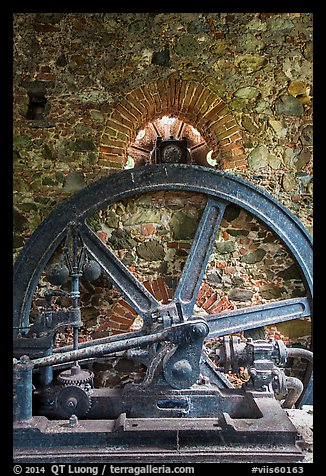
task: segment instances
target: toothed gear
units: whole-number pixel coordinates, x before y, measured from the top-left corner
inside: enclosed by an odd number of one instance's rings
[[[88,392],[81,387],[72,385],[73,386],[65,386],[58,391],[56,398],[56,412],[59,418],[65,419],[69,419],[73,415],[77,416],[77,418],[82,418],[86,416],[92,406],[92,402],[90,392]]]
[[[92,388],[93,384],[94,373],[90,370],[82,369],[78,366],[72,366],[71,368],[62,372],[58,375],[57,380],[61,385],[68,386],[72,385],[75,386],[83,386],[89,384]]]

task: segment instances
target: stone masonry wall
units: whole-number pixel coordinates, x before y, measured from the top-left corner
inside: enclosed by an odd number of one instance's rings
[[[308,13],[23,13],[14,15],[14,132],[13,149],[14,171],[14,251],[16,255],[34,230],[62,200],[101,177],[127,167],[127,148],[147,123],[165,115],[177,117],[197,129],[212,151],[217,168],[236,174],[264,188],[291,210],[312,234],[312,155],[313,145],[312,122],[312,15]],[[300,295],[301,285],[286,252],[274,249],[267,231],[258,236],[257,225],[252,219],[240,214],[233,223],[234,229],[226,223],[219,240],[229,244],[216,245],[220,254],[211,271],[210,291],[206,295],[210,307],[222,301],[221,309],[231,308],[241,302],[245,305],[271,298]],[[154,219],[144,216],[136,223],[126,223],[130,209],[138,219],[144,209],[144,203],[127,203],[107,211],[94,219],[95,229],[107,244],[114,247],[128,266],[134,265],[134,256],[138,257],[143,281],[164,299],[172,293],[174,271],[189,249],[188,237],[174,238],[182,215],[196,219],[196,198],[186,213],[176,196],[165,240],[160,230],[162,214]],[[100,281],[84,290],[83,308],[95,336],[110,329],[126,330],[134,319],[131,315],[126,319],[118,304],[110,310],[109,327],[106,318],[114,296],[107,296]],[[276,257],[280,261],[266,285],[267,274]],[[245,275],[246,264],[253,266],[252,275]],[[121,318],[113,326],[112,315]],[[148,258],[155,253],[159,260]],[[41,103],[41,112],[35,109]]]

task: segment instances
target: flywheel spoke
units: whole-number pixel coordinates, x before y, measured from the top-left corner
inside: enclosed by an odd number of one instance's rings
[[[173,302],[180,303],[184,316],[190,316],[192,313],[206,268],[221,222],[227,202],[220,200],[209,198],[199,223],[190,251],[179,282],[173,298]]]
[[[143,285],[128,269],[103,243],[87,224],[83,223],[79,228],[85,246],[90,255],[98,262],[107,278],[121,293],[128,302],[146,322],[151,314],[156,311],[159,306],[158,302]]]
[[[308,298],[304,297],[300,298],[293,298],[276,302],[271,302],[260,305],[233,310],[205,316],[210,329],[208,338],[223,336],[229,334],[286,321],[299,318],[311,316],[312,312]]]

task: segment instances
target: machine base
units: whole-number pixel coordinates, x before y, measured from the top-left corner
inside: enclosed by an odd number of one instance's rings
[[[28,422],[14,424],[14,462],[24,463],[43,463],[47,462],[66,463],[182,463],[251,462],[255,463],[284,462],[299,462],[303,460],[303,454],[295,445],[296,433],[290,425],[282,425],[278,430],[264,429],[263,422],[251,421],[244,419],[227,423],[228,417],[226,417],[224,429],[219,418],[126,418],[126,414],[122,414],[115,420],[81,420],[74,426],[66,420],[51,421],[44,417],[34,417]]]

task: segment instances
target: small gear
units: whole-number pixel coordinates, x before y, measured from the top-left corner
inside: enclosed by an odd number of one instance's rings
[[[78,386],[70,385],[72,386],[65,386],[59,390],[56,396],[56,412],[59,418],[67,419],[74,415],[78,418],[81,418],[86,416],[90,409],[92,404],[90,393]]]
[[[89,370],[83,369],[82,370],[78,364],[71,367],[71,368],[62,372],[58,375],[57,380],[61,385],[68,386],[72,385],[75,386],[83,386],[89,384],[92,388],[93,384],[94,373]]]

